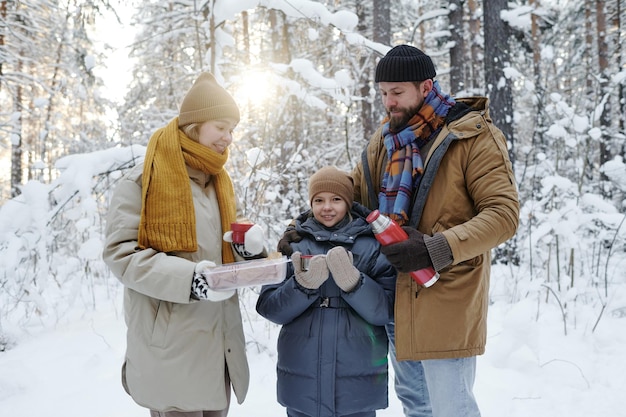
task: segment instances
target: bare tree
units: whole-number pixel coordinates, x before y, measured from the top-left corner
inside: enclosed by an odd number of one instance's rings
[[[605,7],[607,2],[596,0],[595,3],[596,27],[597,57],[597,64],[599,71],[599,90],[602,94],[608,96],[610,92],[608,91],[609,77],[609,58],[607,25]],[[603,138],[600,142],[600,166],[612,158],[610,138],[611,120],[611,101],[608,99],[604,100],[602,96],[601,99],[604,103],[600,108],[601,113],[599,117]],[[602,174],[604,180],[608,179]]]
[[[1,28],[0,35],[0,82],[3,92],[0,103],[0,130],[8,134],[2,136],[4,146],[11,149],[11,174],[10,187],[5,186],[2,192],[10,188],[10,196],[16,196],[25,180],[36,179],[46,182],[52,181],[57,174],[54,165],[55,160],[66,153],[94,149],[105,143],[105,126],[104,107],[106,100],[98,95],[97,90],[101,85],[92,71],[100,56],[95,51],[87,26],[94,24],[95,15],[108,6],[93,0],[69,2],[46,2],[47,7],[41,7],[41,1],[26,0],[19,2],[3,1],[0,5]]]
[[[454,44],[450,51],[450,91],[453,95],[465,89],[465,62],[467,62],[465,47],[464,4],[464,0],[452,0],[449,5],[450,11],[449,17],[450,23],[451,38]]]
[[[7,0],[0,0],[0,22],[3,22],[0,26],[0,51],[4,51],[5,41],[5,33],[7,29]],[[0,59],[0,78],[3,74],[3,63],[4,59]],[[0,83],[0,90],[2,86]]]
[[[376,42],[387,45],[391,45],[392,38],[391,33],[391,15],[390,2],[383,0],[373,0],[373,40]],[[384,110],[380,99],[375,99],[373,105],[373,112],[375,120],[380,117]],[[377,60],[370,61],[371,65],[370,79],[374,81],[374,73]],[[373,133],[372,128],[376,126],[376,123],[372,123],[365,131],[370,133],[370,135],[366,135],[367,139]],[[378,98],[378,93],[375,89],[376,96]]]
[[[485,59],[485,77],[488,94],[491,102],[490,111],[495,124],[502,130],[509,143],[509,152],[511,160],[515,162],[513,119],[513,102],[511,86],[504,73],[504,68],[510,64],[509,38],[510,34],[509,27],[501,18],[501,12],[507,8],[507,0],[484,0]]]
[[[469,67],[465,82],[468,88],[473,90],[482,87],[483,71],[480,70],[483,62],[483,46],[479,39],[481,39],[481,19],[478,12],[480,7],[477,0],[468,0],[469,27],[470,57],[470,62],[473,63]]]
[[[612,33],[616,34],[613,39],[614,50],[614,54],[616,61],[617,68],[623,68],[622,45],[623,40],[621,23],[622,11],[622,2],[618,0],[615,3],[615,8],[613,12],[612,25]],[[618,117],[618,128],[620,132],[624,132],[626,125],[626,106],[625,87],[622,82],[618,87],[618,106],[619,110]],[[626,145],[622,144],[621,149],[617,149],[616,151],[623,155],[626,149]]]

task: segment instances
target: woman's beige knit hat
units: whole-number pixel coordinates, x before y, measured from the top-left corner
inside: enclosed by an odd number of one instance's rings
[[[239,109],[232,96],[222,87],[217,82],[214,76],[208,72],[203,72],[197,79],[183,100],[180,109],[178,127],[194,123],[203,123],[207,121],[228,118],[233,119],[238,123],[240,119],[240,114]]]
[[[320,169],[309,178],[309,200],[311,203],[315,195],[321,192],[330,192],[336,194],[346,201],[346,202],[350,208],[353,203],[354,191],[353,179],[348,173],[340,170],[333,166],[327,166]]]

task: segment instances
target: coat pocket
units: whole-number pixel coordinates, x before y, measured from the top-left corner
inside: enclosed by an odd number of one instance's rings
[[[154,323],[153,328],[152,336],[150,345],[156,347],[163,348],[166,344],[167,333],[171,317],[172,307],[172,303],[160,300],[158,305]]]

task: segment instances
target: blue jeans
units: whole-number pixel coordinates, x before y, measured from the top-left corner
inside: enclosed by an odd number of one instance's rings
[[[386,325],[390,350],[389,355],[395,374],[394,385],[397,396],[401,402],[406,417],[480,417],[480,412],[473,394],[473,387],[476,369],[476,357],[414,361],[397,361],[396,357],[394,323]]]
[[[365,412],[347,415],[337,416],[338,417],[375,417],[376,415],[376,411],[367,411],[369,412]],[[290,417],[310,417],[306,415],[293,410],[288,409],[287,412],[287,416]]]

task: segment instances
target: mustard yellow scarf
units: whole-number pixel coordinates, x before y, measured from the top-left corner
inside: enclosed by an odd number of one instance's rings
[[[230,224],[236,220],[236,208],[233,184],[224,166],[228,159],[228,150],[220,154],[191,139],[178,128],[178,118],[175,118],[166,126],[156,131],[150,139],[145,156],[142,181],[142,206],[138,237],[139,246],[144,249],[149,247],[162,252],[182,251],[187,252],[197,251],[196,225],[192,194],[186,164],[209,175],[213,175],[220,213],[222,231],[230,230]],[[235,262],[231,247],[222,241],[222,263]]]

